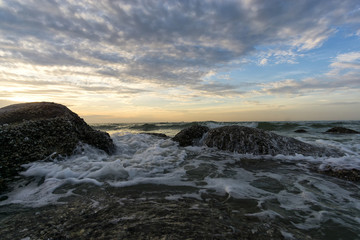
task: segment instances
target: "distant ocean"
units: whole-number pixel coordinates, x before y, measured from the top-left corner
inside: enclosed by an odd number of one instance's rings
[[[53,162],[41,161],[27,164],[21,178],[15,184],[17,189],[6,194],[6,199],[0,202],[0,218],[3,219],[16,213],[33,211],[33,215],[41,209],[54,205],[61,205],[78,198],[88,198],[92,207],[98,211],[111,202],[121,203],[131,198],[135,201],[165,201],[176,202],[187,199],[206,203],[210,198],[219,199],[219,203],[231,210],[231,218],[234,223],[238,213],[240,217],[247,217],[263,223],[270,222],[276,225],[285,239],[298,239],[306,235],[311,239],[360,239],[360,184],[321,174],[317,170],[331,166],[337,169],[360,169],[360,134],[324,134],[326,130],[338,126],[360,131],[360,121],[276,122],[197,122],[211,128],[230,125],[246,126],[271,131],[280,135],[292,137],[308,143],[329,148],[336,148],[347,154],[342,157],[312,157],[299,155],[291,156],[258,156],[222,151],[201,145],[186,147],[180,147],[172,140],[142,133],[162,133],[172,137],[181,130],[194,123],[125,123],[93,124],[94,128],[110,133],[117,148],[116,154],[111,156],[88,146],[83,146],[77,154],[66,159]],[[125,188],[128,194],[115,194],[115,191],[125,192]],[[306,133],[295,133],[302,128]],[[236,224],[228,227],[236,228]]]

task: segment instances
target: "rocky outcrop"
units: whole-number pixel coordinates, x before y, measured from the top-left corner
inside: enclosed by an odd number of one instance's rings
[[[326,133],[330,133],[345,134],[360,134],[360,132],[350,129],[342,127],[334,127],[326,131]]]
[[[79,143],[86,143],[102,150],[108,153],[112,153],[115,147],[108,133],[98,131],[93,129],[88,125],[76,114],[63,105],[45,102],[39,102],[37,103],[28,103],[12,105],[0,109],[0,163],[2,167],[0,169],[0,186],[5,179],[14,175],[21,169],[21,165],[30,162],[60,155],[65,156],[71,155]]]
[[[301,154],[307,156],[330,156],[339,155],[340,153],[330,150],[302,142],[293,138],[278,135],[274,133],[254,128],[239,126],[226,126],[224,127],[216,128],[209,131],[207,136],[204,141],[205,145],[223,150],[227,150],[244,154],[265,155],[279,155],[277,154],[290,155]]]
[[[305,156],[342,156],[343,154],[333,149],[327,149],[302,142],[293,138],[277,135],[277,134],[259,129],[241,126],[227,126],[211,129],[204,126],[194,125],[194,126],[184,129],[175,136],[172,140],[179,142],[180,146],[189,146],[200,140],[205,133],[207,133],[203,141],[204,144],[209,147],[214,147],[223,150],[241,153],[242,154],[267,155],[279,155],[277,154],[290,155],[301,154]]]
[[[178,144],[183,147],[192,145],[200,140],[204,134],[205,133],[209,131],[209,128],[205,126],[201,126],[201,125],[196,124],[188,128],[182,130],[177,134],[174,136],[173,140],[180,143]]]

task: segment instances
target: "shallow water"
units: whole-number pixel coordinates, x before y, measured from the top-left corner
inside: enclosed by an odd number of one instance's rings
[[[96,128],[110,132],[117,147],[117,153],[111,156],[85,145],[79,148],[76,155],[60,161],[48,162],[41,161],[25,165],[26,170],[22,174],[21,179],[14,183],[14,191],[2,195],[0,203],[0,232],[10,239],[12,232],[11,227],[12,219],[30,219],[30,215],[38,214],[43,216],[54,210],[53,205],[64,214],[68,210],[63,206],[75,206],[73,211],[98,211],[116,203],[126,209],[129,203],[143,207],[144,215],[150,214],[152,208],[147,205],[152,200],[155,213],[153,217],[160,214],[161,207],[166,206],[178,215],[177,210],[185,214],[194,214],[194,208],[216,211],[223,219],[216,218],[216,225],[224,224],[223,233],[218,233],[219,238],[237,238],[247,225],[250,236],[259,238],[262,228],[268,228],[264,233],[264,237],[274,234],[270,230],[276,228],[283,239],[360,239],[360,184],[346,181],[318,173],[317,169],[330,165],[337,168],[360,169],[360,135],[324,134],[327,129],[336,126],[343,126],[360,132],[360,122],[273,122],[269,123],[243,122],[230,123],[208,122],[199,123],[211,128],[227,125],[240,125],[260,128],[273,131],[281,135],[290,136],[306,142],[330,148],[336,148],[346,153],[344,157],[328,157],[316,158],[299,155],[291,156],[261,156],[245,155],[213,149],[201,145],[183,148],[171,140],[140,133],[147,132],[164,133],[171,137],[182,129],[189,126],[189,123],[114,124],[95,125]],[[28,227],[16,236],[33,238],[42,234]],[[76,237],[85,239],[90,233],[81,234]],[[293,133],[298,129],[305,129],[307,133]],[[214,215],[210,215],[204,218],[204,223]],[[201,225],[201,215],[195,217]],[[177,202],[180,209],[174,210]],[[102,219],[110,216],[102,214]],[[195,233],[196,229],[186,230]],[[162,219],[165,223],[171,221]],[[117,224],[123,223],[119,219]]]

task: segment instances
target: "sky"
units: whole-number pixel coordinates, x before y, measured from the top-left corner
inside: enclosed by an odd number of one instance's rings
[[[0,107],[17,103],[47,101],[63,104],[91,123],[111,122],[208,121],[286,121],[309,120],[360,120],[360,0],[226,0],[170,0],[0,0]]]

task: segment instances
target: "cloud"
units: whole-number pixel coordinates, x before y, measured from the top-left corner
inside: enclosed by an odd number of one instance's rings
[[[257,93],[264,93],[273,95],[282,94],[292,94],[297,95],[308,94],[314,92],[324,92],[342,90],[353,90],[358,91],[360,88],[360,52],[351,52],[340,54],[335,57],[333,62],[329,65],[330,71],[321,76],[314,78],[306,78],[299,81],[288,79],[280,81],[263,84],[260,85],[264,88]]]
[[[328,74],[331,75],[336,75],[340,73],[340,72],[359,71],[360,69],[360,52],[348,52],[350,53],[346,53],[340,54],[336,57],[331,65],[329,66],[333,68],[333,70]]]
[[[204,95],[211,95],[224,96],[222,97],[229,96],[240,96],[244,94],[246,92],[237,90],[237,87],[233,85],[228,84],[216,83],[210,83],[208,84],[203,84],[192,87],[192,89],[200,92]]]
[[[360,105],[360,101],[356,101],[348,102],[342,101],[344,102],[332,102],[324,103],[324,105],[333,105],[331,106],[336,105],[343,105],[341,106],[348,105]]]
[[[308,78],[303,80],[297,81],[291,79],[287,80],[263,84],[263,89],[258,93],[264,93],[273,95],[280,94],[280,95],[285,94],[292,94],[297,95],[310,94],[316,92],[324,92],[340,90],[351,90],[360,89],[360,81],[359,76],[354,77],[352,76],[348,76],[344,75],[343,78],[339,78],[334,80],[332,79],[327,79],[327,81],[320,81],[314,78]]]
[[[266,65],[268,63],[268,59],[266,58],[264,58],[260,60],[259,65]]]
[[[110,84],[115,81],[123,83],[147,83],[156,84],[165,88],[180,86],[194,86],[203,92],[208,87],[207,92],[222,93],[224,89],[208,82],[205,77],[210,72],[230,65],[257,51],[259,46],[270,49],[270,55],[259,60],[260,64],[266,64],[269,58],[273,58],[277,62],[295,62],[300,53],[319,47],[334,33],[335,27],[349,22],[348,14],[358,3],[354,0],[337,1],[333,0],[285,2],[276,0],[270,1],[219,1],[215,0],[181,1],[160,1],[127,0],[113,1],[109,0],[99,1],[92,0],[84,1],[65,0],[63,1],[33,0],[25,1],[2,1],[0,8],[0,44],[2,51],[0,55],[1,61],[10,64],[29,64],[36,68],[40,66],[47,66],[49,75],[61,82],[64,77],[53,67],[83,67],[88,69],[84,74],[90,76],[89,81],[106,81]],[[3,75],[9,74],[6,69],[1,69]],[[74,77],[82,74],[73,72]]]

